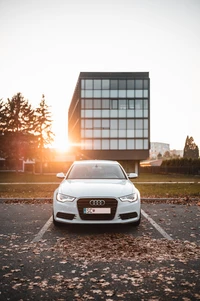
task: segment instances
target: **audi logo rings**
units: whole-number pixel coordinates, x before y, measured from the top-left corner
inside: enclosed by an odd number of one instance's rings
[[[90,200],[90,202],[89,202],[91,206],[104,206],[105,204],[105,200]]]

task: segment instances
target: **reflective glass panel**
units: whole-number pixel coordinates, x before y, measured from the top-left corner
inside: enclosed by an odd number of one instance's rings
[[[86,119],[85,122],[85,127],[86,129],[91,128],[93,127],[92,123],[92,119]]]
[[[135,133],[134,130],[127,130],[127,137],[133,137],[131,138],[135,137]]]
[[[96,128],[93,132],[93,136],[96,137],[101,137],[101,130],[96,130]]]
[[[91,80],[88,79],[86,80],[85,81],[85,89],[93,89],[93,80],[89,79]]]
[[[112,101],[111,99],[111,108],[113,109],[117,109],[118,107],[118,100],[117,99],[113,99]]]
[[[83,78],[81,81],[81,89],[84,89],[85,85],[85,82]]]
[[[106,90],[105,89],[107,90],[110,89],[110,80],[108,79],[103,79],[102,82],[102,89]]]
[[[82,98],[85,97],[85,90],[81,90],[81,96]]]
[[[81,108],[84,109],[84,101],[86,100],[82,99],[81,100]]]
[[[101,128],[101,119],[95,119],[93,120],[94,126],[94,128]]]
[[[102,110],[102,117],[106,118],[110,116],[110,112],[108,108],[107,110]]]
[[[135,110],[135,117],[143,117],[143,110]]]
[[[118,145],[117,146],[118,143],[117,142],[119,141],[115,140],[110,140],[110,149],[117,149]]]
[[[143,99],[144,107],[144,109],[148,109],[148,99]]]
[[[127,149],[134,149],[134,139],[128,139],[127,142]]]
[[[124,110],[119,110],[118,113],[118,117],[122,118],[120,117],[126,117],[126,110],[122,109]]]
[[[135,89],[143,89],[143,80],[135,80]]]
[[[94,118],[101,117],[101,112],[103,111],[99,110],[94,110],[93,113]]]
[[[148,139],[144,139],[144,149],[148,149],[149,148]]]
[[[118,117],[118,110],[110,110],[110,117],[114,118],[112,117]]]
[[[127,96],[128,98],[136,96],[135,95],[135,91],[133,90],[127,90]]]
[[[94,105],[94,109],[98,109],[101,108],[101,99],[94,99],[93,101]]]
[[[93,90],[85,90],[85,97],[93,97]]]
[[[135,89],[134,84],[134,80],[127,80],[127,89],[130,90],[134,90]]]
[[[102,142],[102,149],[109,149],[109,140],[107,139],[103,139]]]
[[[85,116],[85,110],[81,110],[81,117],[84,118]]]
[[[143,130],[136,130],[135,132],[135,136],[138,137],[143,137]]]
[[[109,109],[110,107],[110,100],[108,99],[102,99],[102,108],[105,109]]]
[[[143,129],[143,120],[141,119],[135,120],[136,124],[134,125],[136,125],[136,129]]]
[[[127,106],[126,105],[126,99],[119,99],[119,109],[121,110],[123,110],[121,109],[126,110]]]
[[[123,130],[119,130],[118,133],[119,138],[120,137],[124,137],[125,139],[126,135],[126,131],[124,128]]]
[[[118,137],[118,130],[110,130],[110,137]]]
[[[136,139],[135,142],[136,145],[135,146],[136,149],[143,149],[143,140],[141,139],[142,140]]]
[[[147,118],[148,116],[148,110],[144,110],[144,114],[143,117]]]
[[[111,118],[110,123],[110,128],[113,129],[117,129],[118,127],[118,120],[116,119],[112,120]]]
[[[111,90],[110,93],[110,97],[118,97],[118,90]]]
[[[143,93],[143,97],[148,97],[148,90],[144,90]]]
[[[94,79],[94,89],[101,89],[101,80],[99,79]]]
[[[102,122],[102,128],[104,129],[108,128],[106,129],[110,128],[110,120],[108,119],[103,119]]]
[[[85,109],[91,109],[93,107],[93,103],[92,99],[85,99]]]
[[[126,140],[124,139],[120,139],[119,142],[119,149],[126,149]]]
[[[101,90],[94,90],[93,93],[94,97],[101,97]]]
[[[143,107],[143,100],[141,99],[135,99],[135,108],[138,109],[142,109]]]
[[[110,83],[110,89],[113,90],[117,90],[118,88],[118,80],[111,80]]]
[[[85,110],[85,118],[92,117],[93,117],[93,111],[91,110]]]
[[[85,137],[88,138],[92,138],[93,131],[91,130],[85,130]]]
[[[118,91],[119,95],[117,96],[122,97],[126,97],[126,90],[120,90]]]
[[[135,90],[135,97],[143,97],[143,90]]]
[[[130,117],[128,118],[133,117],[135,116],[135,111],[133,110],[128,110],[127,113],[127,117]]]
[[[87,149],[92,149],[92,140],[85,140],[84,143],[84,148]]]
[[[148,89],[148,80],[146,79],[145,78],[143,83],[144,85],[144,89]]]
[[[127,129],[134,129],[134,120],[127,120]]]
[[[103,129],[102,132],[102,137],[106,138],[110,136],[109,135],[110,131],[108,130]]]
[[[144,129],[148,129],[148,120],[146,119],[144,119]]]
[[[134,109],[135,107],[135,101],[133,99],[129,99],[128,102],[128,108],[130,109]]]
[[[110,93],[110,90],[102,90],[102,98],[106,98],[109,97]]]
[[[124,119],[119,119],[119,129],[126,129],[126,120]]]
[[[95,139],[94,141],[93,139],[93,149],[101,149],[101,140],[99,140]]]
[[[119,89],[122,90],[126,90],[126,80],[119,80]]]

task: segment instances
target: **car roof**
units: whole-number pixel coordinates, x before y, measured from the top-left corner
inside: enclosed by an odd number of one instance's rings
[[[90,164],[120,164],[116,161],[108,160],[81,160],[79,161],[74,161],[73,165],[74,164],[81,164],[79,165],[83,164],[87,164],[85,163]]]

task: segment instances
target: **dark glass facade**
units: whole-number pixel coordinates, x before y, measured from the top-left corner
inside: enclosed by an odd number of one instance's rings
[[[79,77],[69,109],[68,124],[69,139],[72,144],[76,146],[76,151],[87,158],[95,159],[132,160],[139,161],[145,159],[149,156],[150,136],[150,81],[148,72],[113,72],[109,73],[99,72],[81,72]]]

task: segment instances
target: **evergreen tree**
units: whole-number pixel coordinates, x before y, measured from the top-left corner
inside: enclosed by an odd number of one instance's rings
[[[191,137],[187,136],[185,143],[184,151],[183,156],[183,158],[194,159],[198,159],[199,157],[199,149],[197,145],[196,145],[192,136]]]
[[[3,104],[2,101],[0,107],[0,124],[1,128],[0,143],[0,153],[3,158],[10,160],[15,161],[15,168],[18,172],[19,164],[19,159],[23,159],[27,158],[31,156],[31,150],[35,145],[35,141],[33,133],[34,125],[34,111],[31,107],[27,100],[25,100],[21,93],[18,93],[11,98],[12,99],[7,99],[7,102]]]
[[[36,108],[35,122],[35,134],[37,135],[38,141],[39,154],[40,162],[40,173],[44,172],[43,171],[44,151],[45,146],[48,146],[53,140],[54,133],[51,130],[52,123],[51,114],[48,105],[46,104],[45,97],[46,96],[42,95],[42,98],[38,108]]]

